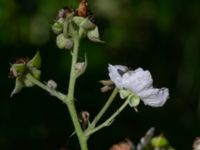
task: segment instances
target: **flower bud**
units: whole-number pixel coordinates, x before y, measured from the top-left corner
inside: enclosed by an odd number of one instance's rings
[[[56,43],[58,47],[58,48],[63,49],[71,49],[73,46],[73,40],[70,38],[64,38],[66,37],[62,34],[60,34],[57,36]]]
[[[77,64],[76,62],[75,69],[79,72],[80,72],[84,69],[85,63],[83,62],[78,62]]]
[[[55,34],[60,34],[63,30],[63,20],[64,22],[63,18],[60,18],[59,20],[55,22],[52,26],[52,29]]]
[[[112,86],[114,83],[113,84],[112,80],[101,80],[99,81],[102,85],[107,86]]]
[[[53,80],[49,80],[47,83],[48,88],[51,90],[55,90],[57,87],[57,83]]]
[[[89,120],[90,115],[89,112],[85,111],[81,111],[79,114],[79,120],[81,124],[83,129],[86,129],[88,125],[89,121]]]
[[[111,90],[112,89],[114,88],[111,86],[104,86],[99,90],[103,93],[105,93]]]
[[[135,108],[136,112],[137,111],[136,107],[138,106],[140,102],[140,98],[136,95],[132,94],[133,95],[128,96],[129,104],[130,106]]]

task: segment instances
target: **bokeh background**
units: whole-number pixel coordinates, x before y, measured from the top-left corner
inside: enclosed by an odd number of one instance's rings
[[[170,90],[170,98],[164,107],[160,108],[156,108],[146,107],[141,103],[138,114],[131,108],[126,109],[117,119],[112,126],[104,129],[92,136],[89,145],[90,149],[102,150],[107,149],[116,142],[128,137],[136,144],[139,140],[151,126],[156,127],[156,134],[163,133],[168,139],[171,145],[178,150],[187,150],[192,149],[192,143],[196,136],[200,136],[200,26],[200,1],[194,0],[172,0],[162,1],[156,0],[152,1],[146,0],[92,0],[88,2],[96,18],[96,22],[100,28],[101,38],[107,43],[103,44],[90,43],[87,39],[82,40],[80,60],[84,59],[84,53],[87,53],[89,65],[85,74],[79,78],[76,89],[77,107],[78,111],[85,110],[89,111],[92,119],[105,102],[110,93],[102,94],[99,90],[102,86],[97,82],[102,79],[108,79],[108,73],[107,69],[108,63],[126,65],[133,69],[140,67],[150,70],[154,79],[154,85],[158,87],[168,86]],[[75,136],[71,136],[73,129],[66,106],[56,99],[37,87],[26,89],[12,98],[8,98],[14,86],[14,81],[8,78],[9,64],[19,57],[33,56],[38,48],[42,56],[42,81],[46,81],[53,78],[59,85],[58,89],[65,93],[68,83],[68,78],[70,63],[70,55],[69,51],[63,51],[58,49],[55,44],[55,36],[51,30],[51,25],[59,9],[67,5],[77,8],[78,0],[58,0],[54,1],[44,0],[0,0],[0,67],[1,71],[0,82],[0,150],[58,150],[62,147],[66,146],[74,150],[79,148]],[[108,112],[106,116],[110,114],[123,102],[118,98]]]

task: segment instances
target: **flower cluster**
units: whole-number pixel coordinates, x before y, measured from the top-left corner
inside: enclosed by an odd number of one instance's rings
[[[57,36],[56,42],[59,49],[70,49],[72,48],[74,43],[73,38],[78,36],[80,38],[85,37],[87,36],[91,41],[96,42],[102,42],[99,38],[99,33],[98,28],[95,24],[94,22],[94,18],[93,14],[89,11],[87,1],[85,0],[81,0],[81,1],[78,8],[76,9],[65,7],[64,8],[59,10],[57,17],[53,25],[52,24],[52,29]]]
[[[114,65],[109,65],[108,69],[110,78],[114,83],[116,87],[120,89],[120,94],[121,98],[129,98],[131,103],[134,102],[133,107],[137,106],[139,103],[138,99],[142,100],[146,106],[147,105],[154,107],[160,107],[164,105],[169,96],[169,92],[167,88],[162,88],[158,89],[153,87],[153,80],[149,71],[148,70],[144,71],[141,67],[135,70],[129,70],[126,66],[118,65],[112,66]]]

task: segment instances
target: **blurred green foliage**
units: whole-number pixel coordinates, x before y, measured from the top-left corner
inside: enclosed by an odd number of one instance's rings
[[[106,128],[94,135],[89,144],[92,149],[106,149],[116,141],[126,137],[128,137],[137,142],[143,134],[150,126],[154,126],[167,137],[171,144],[176,149],[190,149],[195,137],[200,135],[200,41],[200,1],[194,0],[176,0],[160,1],[156,0],[152,1],[145,0],[141,1],[137,0],[92,0],[88,3],[96,17],[96,21],[99,27],[102,40],[106,41],[105,45],[92,43],[87,40],[83,40],[81,44],[81,53],[80,60],[84,60],[84,53],[87,52],[89,65],[87,71],[78,81],[76,92],[78,102],[77,105],[78,110],[88,110],[93,118],[105,101],[109,94],[103,94],[99,92],[100,86],[97,81],[108,78],[107,71],[107,63],[128,65],[133,68],[142,67],[151,71],[157,87],[165,86],[170,88],[170,99],[163,108],[157,109],[140,106],[139,113],[135,113],[133,109],[128,109],[121,114],[111,127]],[[78,0],[59,0],[55,1],[39,0],[0,0],[0,65],[1,71],[0,86],[1,93],[0,100],[0,150],[57,150],[66,144],[76,150],[79,146],[74,146],[77,142],[75,137],[70,137],[73,129],[66,107],[54,98],[50,96],[36,87],[25,90],[11,99],[9,97],[14,85],[14,81],[7,79],[9,64],[15,58],[23,56],[31,56],[35,53],[37,49],[41,49],[42,61],[42,80],[53,79],[58,82],[59,89],[64,92],[66,91],[70,60],[69,52],[58,50],[55,45],[55,37],[52,33],[51,26],[58,10],[66,5],[76,7],[78,4]],[[109,113],[113,111],[121,102],[118,98]]]

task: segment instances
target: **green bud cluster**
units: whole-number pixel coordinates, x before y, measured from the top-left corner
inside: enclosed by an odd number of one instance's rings
[[[15,94],[19,93],[22,89],[22,88],[26,87],[30,87],[34,86],[34,83],[27,79],[27,75],[30,74],[36,79],[38,80],[40,79],[41,71],[39,70],[41,66],[41,59],[40,54],[38,51],[33,58],[30,61],[21,59],[17,62],[13,64],[11,64],[10,71],[10,72],[15,79],[16,79],[15,83],[15,87],[11,94],[11,97]]]
[[[72,49],[74,44],[73,39],[78,37],[79,38],[89,37],[88,38],[88,39],[94,42],[102,42],[99,37],[99,33],[98,28],[90,19],[90,18],[86,16],[87,17],[80,16],[72,9],[66,8],[59,10],[58,16],[53,25],[52,24],[52,29],[55,34],[57,35],[56,42],[57,45],[59,49]]]

